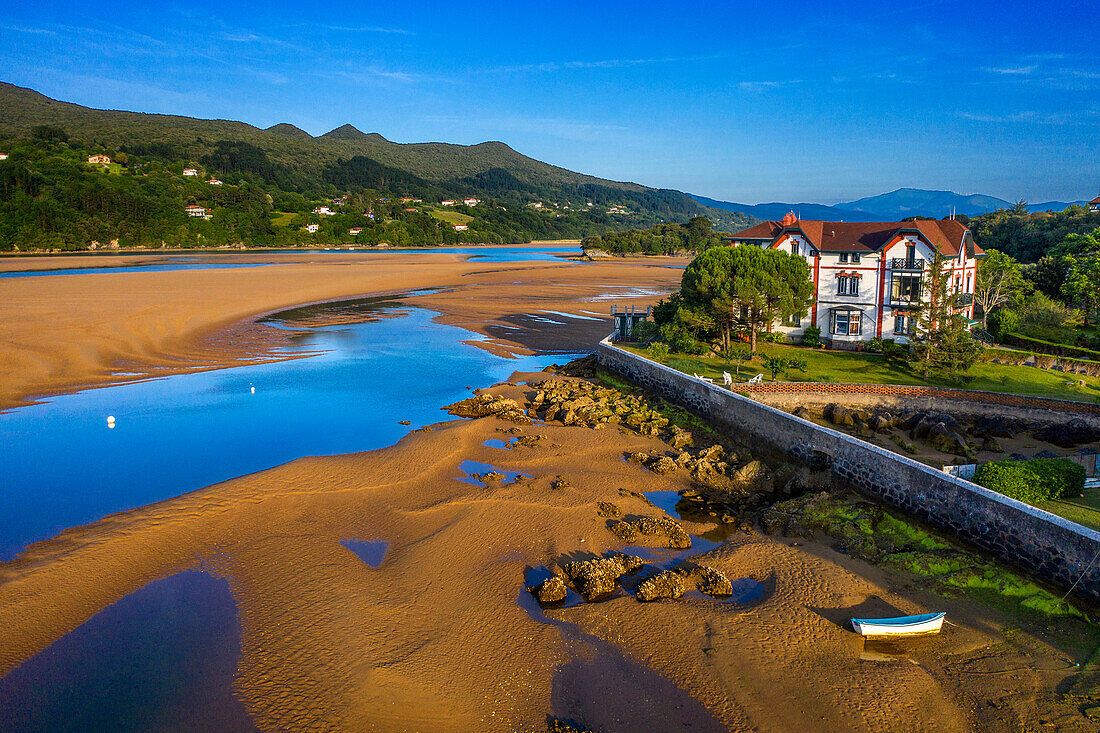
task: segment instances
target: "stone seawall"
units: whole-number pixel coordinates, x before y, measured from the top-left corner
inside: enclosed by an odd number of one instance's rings
[[[638,355],[619,349],[607,338],[597,346],[597,359],[602,367],[615,372],[737,434],[748,434],[769,447],[815,467],[830,468],[835,476],[863,492],[901,510],[930,525],[945,529],[1010,563],[1023,568],[1094,603],[1100,602],[1100,533],[937,470],[854,437],[815,424],[778,409],[692,377]]]

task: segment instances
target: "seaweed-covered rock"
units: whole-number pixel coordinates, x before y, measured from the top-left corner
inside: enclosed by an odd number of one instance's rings
[[[810,420],[814,419],[814,415],[811,410],[804,406],[799,406],[794,409],[792,414],[803,419]]]
[[[965,438],[959,433],[950,430],[941,422],[932,427],[926,438],[928,445],[942,452],[965,456],[969,454],[970,450]]]
[[[565,599],[567,594],[567,588],[564,581],[560,576],[554,575],[535,586],[529,590],[541,604],[553,603],[561,601]]]
[[[702,593],[715,597],[727,597],[731,595],[733,591],[732,582],[723,574],[719,571],[708,566],[699,566],[695,573],[697,588]]]
[[[449,413],[460,417],[471,418],[479,418],[489,416],[495,416],[501,419],[521,424],[531,424],[531,419],[514,399],[503,398],[489,394],[481,394],[451,405],[445,408]]]
[[[774,478],[764,463],[758,460],[753,460],[738,469],[731,477],[735,486],[744,490],[756,492],[770,492],[774,487]]]
[[[646,467],[653,472],[662,475],[670,473],[678,468],[677,462],[668,456],[662,456],[646,464]]]
[[[563,570],[586,601],[591,601],[603,598],[614,592],[618,578],[636,570],[645,563],[640,558],[621,554],[616,554],[608,557],[584,561],[577,561],[566,564]]]
[[[678,522],[668,517],[653,518],[649,517],[643,517],[631,523],[636,531],[643,535],[665,535],[668,539],[669,547],[673,549],[687,549],[691,547],[691,538]]]
[[[686,584],[683,576],[676,572],[667,570],[644,581],[636,588],[636,596],[639,601],[646,602],[662,599],[676,599],[682,597],[686,590]]]
[[[622,516],[623,513],[620,507],[614,503],[600,501],[597,505],[598,515],[602,517],[613,517],[611,518]]]
[[[620,521],[610,525],[609,529],[615,536],[623,542],[628,544],[636,542],[638,538],[638,533],[631,522],[624,521]]]
[[[670,430],[669,443],[673,449],[680,449],[692,445],[693,439],[692,433],[684,430],[679,427],[674,425]]]
[[[564,490],[572,487],[571,482],[561,476],[557,476],[551,483],[551,488],[557,490]]]

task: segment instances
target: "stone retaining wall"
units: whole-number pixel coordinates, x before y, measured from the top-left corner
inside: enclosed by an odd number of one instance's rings
[[[830,468],[834,475],[862,492],[910,514],[921,521],[952,532],[974,544],[1061,587],[1074,589],[1078,595],[1092,602],[1100,602],[1100,569],[1095,562],[1100,554],[1100,533],[942,472],[859,439],[813,423],[613,346],[609,337],[598,345],[596,354],[600,365],[718,424],[736,434],[746,434],[813,467]]]
[[[801,405],[816,410],[835,403],[856,409],[882,407],[895,410],[910,409],[946,412],[958,418],[965,417],[994,416],[1041,424],[1063,423],[1070,419],[1078,419],[1100,430],[1100,404],[1088,403],[967,390],[878,385],[776,382],[755,385],[743,384],[735,385],[736,390],[759,402],[788,411]]]

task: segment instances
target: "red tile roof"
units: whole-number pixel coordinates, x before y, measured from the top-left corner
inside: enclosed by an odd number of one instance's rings
[[[819,251],[832,252],[875,252],[893,240],[901,232],[916,232],[945,256],[956,256],[964,243],[977,254],[983,253],[967,235],[968,229],[958,220],[919,220],[911,222],[833,222],[806,220],[799,220],[787,226],[775,221],[767,221],[733,235],[732,239],[739,240],[753,239],[774,241],[785,232],[801,232]]]
[[[1089,202],[1091,204],[1100,204],[1100,195]]]

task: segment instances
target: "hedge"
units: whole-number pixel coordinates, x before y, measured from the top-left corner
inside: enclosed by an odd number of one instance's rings
[[[1026,461],[1007,461],[991,462],[980,465],[974,474],[973,481],[981,486],[1032,505],[1040,504],[1068,494],[1077,495],[1084,489],[1085,471],[1083,466],[1067,459],[1034,459]]]
[[[1069,357],[1075,357],[1087,360],[1100,361],[1100,351],[1058,343],[1050,342],[1025,336],[1018,333],[1005,333],[1001,335],[1002,343],[1023,348],[1040,353]]]

